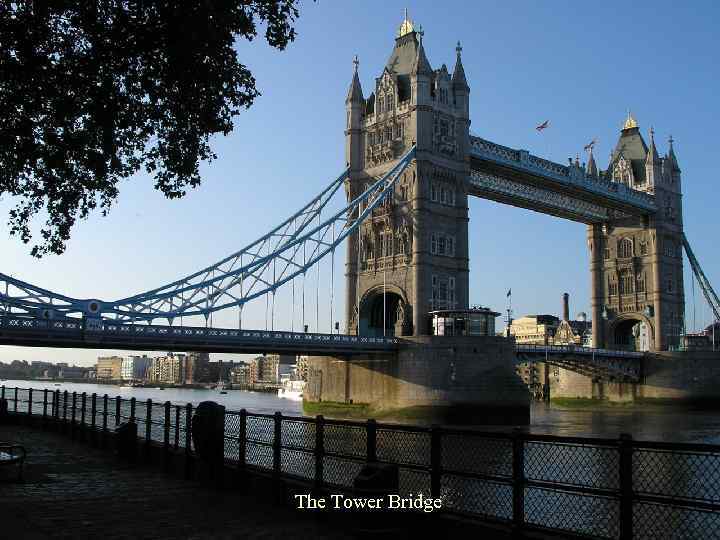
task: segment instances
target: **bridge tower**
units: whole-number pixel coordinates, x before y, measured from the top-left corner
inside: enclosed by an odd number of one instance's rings
[[[347,242],[346,279],[347,333],[365,335],[424,335],[430,333],[428,312],[437,309],[468,308],[468,209],[465,182],[469,172],[469,88],[462,65],[460,42],[456,49],[456,61],[452,76],[444,63],[439,69],[432,69],[422,43],[423,33],[406,16],[399,28],[389,60],[375,81],[375,88],[366,99],[363,95],[356,58],[353,77],[346,99],[346,158],[351,174],[345,186],[348,200],[362,193],[370,183],[388,171],[407,150],[416,144],[416,158],[400,178],[394,193],[361,227]]]
[[[649,146],[645,143],[635,120],[629,112],[615,149],[612,153],[607,171],[598,173],[591,150],[587,168],[588,172],[654,195],[657,206],[657,214],[641,218],[617,218],[607,223],[588,226],[588,241],[591,257],[593,340],[594,346],[642,350],[665,350],[676,344],[684,326],[684,298],[682,245],[683,231],[681,174],[670,137],[668,153],[663,158],[657,154],[652,127],[649,133]]]

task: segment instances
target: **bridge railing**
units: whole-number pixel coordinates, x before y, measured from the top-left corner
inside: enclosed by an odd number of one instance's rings
[[[720,445],[636,441],[626,435],[610,438],[564,437],[513,432],[494,432],[440,427],[412,426],[315,418],[251,413],[244,410],[225,412],[225,465],[244,471],[271,472],[276,481],[290,480],[333,492],[352,492],[353,479],[367,462],[398,465],[401,496],[422,495],[441,499],[444,513],[506,525],[509,529],[569,533],[591,538],[713,538],[720,529]],[[138,424],[138,435],[149,445],[162,445],[166,456],[177,450],[189,461],[195,458],[190,429],[193,404],[176,404],[48,390],[1,387],[12,414],[38,416],[68,426],[72,432],[88,429],[106,433],[119,423],[132,420]]]
[[[0,327],[12,331],[34,331],[66,333],[84,332],[93,335],[162,338],[226,340],[276,342],[290,342],[299,344],[352,345],[370,345],[393,346],[402,342],[399,338],[389,337],[281,331],[246,329],[236,329],[205,327],[121,324],[102,321],[90,328],[85,328],[81,319],[64,319],[50,320],[35,318],[7,316],[0,316]]]
[[[522,344],[516,344],[516,351],[526,353],[536,353],[575,354],[587,355],[620,357],[629,358],[641,358],[646,354],[642,352],[621,350],[597,348],[569,345],[544,345]]]

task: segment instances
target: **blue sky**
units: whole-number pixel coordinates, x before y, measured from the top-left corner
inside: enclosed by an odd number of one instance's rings
[[[168,201],[152,189],[152,182],[141,174],[122,185],[120,197],[108,218],[94,216],[76,226],[66,254],[36,260],[28,255],[29,248],[0,230],[0,271],[72,296],[112,299],[158,286],[206,265],[247,244],[292,213],[340,172],[344,163],[344,99],[352,73],[352,56],[359,55],[361,82],[367,96],[387,59],[405,6],[425,31],[424,43],[431,66],[454,65],[456,41],[462,41],[464,66],[471,88],[471,130],[482,137],[563,162],[597,136],[596,159],[604,169],[628,107],[634,112],[645,138],[652,124],[661,154],[667,150],[667,136],[672,133],[683,177],[685,230],[711,282],[720,287],[720,257],[714,243],[720,220],[717,210],[717,174],[713,160],[717,154],[720,83],[716,63],[720,9],[714,2],[534,2],[326,1],[302,3],[297,41],[280,53],[259,40],[237,44],[241,60],[251,68],[263,95],[237,119],[233,134],[213,141],[219,160],[202,167],[203,185],[181,201]],[[571,293],[571,312],[589,311],[589,268],[584,225],[473,198],[470,203],[471,302],[504,310],[507,290],[512,287],[514,314],[559,312],[562,292]],[[92,364],[99,351],[4,348],[0,348],[0,360],[35,359]],[[246,311],[246,326],[264,327],[264,304]],[[696,288],[695,318],[697,327],[711,318]],[[687,320],[690,330],[694,324],[691,279],[686,267]],[[335,313],[342,313],[342,279],[336,265]],[[5,224],[12,200],[0,199],[0,214]],[[548,118],[552,126],[539,136],[533,127]],[[327,330],[331,322],[324,306],[320,330]],[[327,304],[328,287],[323,287],[321,305]]]

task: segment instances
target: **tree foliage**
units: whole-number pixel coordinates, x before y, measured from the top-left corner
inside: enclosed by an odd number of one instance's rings
[[[141,0],[45,1],[9,2],[0,0],[0,196],[11,195],[16,202],[9,215],[9,232],[32,246],[33,256],[64,252],[73,224],[97,209],[105,215],[118,195],[119,182],[144,169],[154,178],[155,187],[169,198],[178,198],[200,183],[199,164],[216,158],[209,143],[210,135],[231,132],[233,119],[260,94],[250,70],[238,60],[234,45],[237,38],[252,40],[264,29],[264,39],[272,46],[282,50],[294,39],[299,0]],[[40,216],[46,220],[33,241],[32,222]]]

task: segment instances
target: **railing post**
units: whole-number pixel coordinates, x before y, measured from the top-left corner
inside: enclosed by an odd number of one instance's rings
[[[175,421],[174,444],[174,450],[178,451],[179,445],[180,423],[181,414],[181,410],[180,406],[176,405],[175,408]]]
[[[188,403],[186,406],[185,433],[185,478],[190,479],[192,475],[192,452],[191,448],[192,444],[192,435],[191,430],[193,409],[192,404]]]
[[[43,422],[43,426],[44,428],[46,426],[47,418],[48,394],[48,390],[44,388],[43,393],[43,412],[42,416]]]
[[[273,478],[277,491],[276,495],[280,500],[280,494],[282,467],[281,459],[282,441],[282,414],[280,411],[276,411],[274,415],[274,434],[272,447],[273,449]]]
[[[137,398],[133,397],[130,400],[130,414],[129,421],[134,423],[136,419],[136,399]]]
[[[96,427],[97,404],[97,395],[96,393],[92,393],[91,400],[91,427],[94,431]]]
[[[240,410],[240,421],[238,439],[238,468],[241,472],[241,478],[244,484],[246,480],[244,475],[246,468],[247,438],[247,412],[244,408]]]
[[[170,401],[166,401],[164,405],[164,413],[163,436],[164,465],[165,471],[169,470],[170,466],[170,429],[171,409],[171,405]]]
[[[27,408],[28,420],[29,420],[32,415],[32,402],[33,390],[31,387],[28,391],[28,410]]]
[[[522,432],[517,428],[513,430],[512,441],[512,451],[513,465],[512,469],[513,477],[513,483],[512,487],[513,497],[512,503],[513,517],[513,528],[517,531],[521,530],[524,526],[524,490],[525,486],[524,467],[524,454],[525,446]]]
[[[115,425],[118,426],[120,422],[121,414],[121,400],[120,396],[116,396],[115,401]]]
[[[633,446],[632,436],[628,434],[621,434],[619,440],[619,475],[620,497],[620,540],[629,540],[633,538]]]
[[[67,428],[67,406],[69,393],[66,389],[63,394],[63,422],[64,432]]]
[[[0,399],[5,399],[5,385],[2,385],[1,389],[0,390]]]
[[[81,419],[80,423],[82,428],[84,429],[85,427],[86,413],[86,392],[83,392],[81,396],[81,408],[82,406],[81,415]]]
[[[18,387],[15,387],[14,390],[14,412],[17,413],[18,409]]]
[[[103,400],[102,427],[102,440],[101,444],[103,448],[106,446],[107,433],[108,429],[108,395],[104,393]]]
[[[318,492],[322,489],[324,482],[324,427],[325,421],[323,415],[317,415],[315,425],[316,429],[315,448],[315,465],[314,486],[316,491]]]
[[[146,459],[148,459],[150,455],[150,446],[152,437],[151,426],[152,428],[152,423],[151,419],[152,415],[152,400],[147,398],[146,405],[146,414],[145,437],[145,445]]]
[[[376,453],[377,447],[377,425],[376,420],[372,419],[368,419],[366,426],[366,436],[367,442],[366,457],[366,461],[369,463],[377,461],[377,457]]]
[[[431,470],[431,496],[434,498],[439,498],[441,494],[442,462],[442,434],[440,426],[433,425],[430,432],[431,452],[430,458]]]
[[[77,392],[73,391],[72,395],[71,416],[71,438],[74,439],[75,437],[75,430],[76,432],[75,426],[76,420],[77,398]]]

